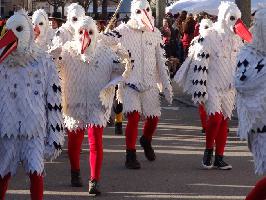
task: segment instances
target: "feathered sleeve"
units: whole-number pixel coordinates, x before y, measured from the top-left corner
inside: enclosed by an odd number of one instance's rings
[[[204,103],[207,101],[208,97],[207,89],[208,79],[208,73],[209,65],[210,53],[205,41],[200,41],[202,42],[198,44],[197,51],[193,53],[195,53],[194,58],[190,65],[191,68],[190,73],[191,73],[190,78],[191,83],[190,81],[191,86],[189,91],[187,92],[192,95],[192,99],[195,104],[200,103],[198,104]]]
[[[237,69],[235,77],[235,85],[237,92],[237,108],[239,120],[239,127],[238,132],[239,136],[243,139],[248,139],[248,132],[250,132],[254,124],[261,124],[266,125],[266,116],[265,118],[266,107],[266,58],[258,55],[253,51],[251,47],[243,48],[238,57]]]
[[[58,73],[55,64],[51,61],[47,61],[48,69],[48,78],[46,88],[46,101],[47,129],[48,131],[46,140],[46,144],[45,155],[46,159],[50,160],[54,159],[61,153],[62,147],[64,140],[64,132],[62,112],[61,97],[61,87],[60,85]]]
[[[160,82],[158,83],[160,88],[161,92],[163,92],[167,101],[171,104],[173,99],[173,93],[171,84],[170,79],[169,70],[167,65],[166,64],[166,60],[165,53],[162,43],[160,34],[158,37],[158,42],[156,48],[156,61],[157,69],[159,74]]]
[[[125,67],[122,62],[124,61],[120,58],[118,56],[115,52],[110,51],[110,56],[109,54],[108,60],[109,58],[111,63],[112,69],[112,71],[109,83],[102,89],[99,96],[102,103],[106,108],[110,108],[112,107],[112,103],[115,95],[115,87],[119,84],[124,82],[124,77],[122,76],[125,70]]]

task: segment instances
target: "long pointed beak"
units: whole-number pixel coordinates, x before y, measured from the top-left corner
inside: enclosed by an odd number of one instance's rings
[[[84,31],[84,33],[82,37],[82,43],[81,54],[84,54],[86,49],[90,46],[91,42],[91,39],[88,33],[88,31]]]
[[[18,38],[17,38],[12,30],[8,30],[3,36],[0,40],[0,54],[1,52],[0,59],[0,63],[4,61],[3,60],[13,51],[16,50],[18,43]]]
[[[154,32],[154,26],[146,11],[147,10],[142,10],[142,19],[141,20],[144,25],[150,30],[153,32]]]
[[[249,43],[253,42],[252,41],[252,35],[241,19],[238,19],[236,23],[235,24],[234,29],[235,33],[241,37],[241,38]]]
[[[38,25],[35,25],[34,28],[34,33],[35,39],[39,37],[38,36],[40,35],[40,29]]]

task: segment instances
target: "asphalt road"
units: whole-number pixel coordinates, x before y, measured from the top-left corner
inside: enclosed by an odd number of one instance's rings
[[[114,128],[106,128],[104,135],[104,158],[101,185],[102,195],[96,199],[109,200],[118,200],[122,199],[143,200],[177,199],[184,200],[233,200],[244,199],[248,192],[260,177],[254,175],[252,158],[245,142],[239,140],[236,135],[237,120],[232,120],[230,126],[230,134],[228,140],[226,151],[226,161],[233,165],[233,170],[229,171],[209,170],[205,170],[201,169],[201,161],[204,148],[204,135],[202,134],[197,109],[181,102],[180,99],[187,100],[185,96],[179,96],[178,101],[174,101],[173,105],[169,106],[164,102],[162,109],[162,116],[153,142],[157,157],[156,162],[148,162],[144,157],[143,152],[138,143],[138,157],[142,166],[141,170],[128,170],[124,168],[125,154],[125,147],[124,136],[114,136]],[[91,199],[95,197],[88,197],[88,189],[87,185],[81,188],[74,188],[70,187],[70,171],[66,149],[64,149],[63,154],[54,163],[46,163],[45,190],[45,200],[80,200]],[[16,175],[11,181],[6,200],[29,200],[29,179],[21,167]],[[88,182],[89,173],[88,162],[88,143],[86,137],[83,144],[81,167],[84,184]],[[139,135],[141,135],[141,128],[142,124],[140,124]]]

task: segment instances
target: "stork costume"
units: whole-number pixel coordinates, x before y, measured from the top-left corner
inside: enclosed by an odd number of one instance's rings
[[[183,88],[184,92],[186,92],[190,91],[193,86],[191,83],[193,81],[194,69],[193,60],[196,53],[200,50],[202,46],[201,42],[208,32],[208,29],[213,26],[213,24],[211,20],[207,19],[203,19],[200,23],[199,32],[199,36],[195,37],[192,41],[189,50],[188,56],[185,61],[177,72],[174,78],[175,81]],[[202,132],[206,133],[207,123],[207,113],[206,113],[204,104],[200,104],[199,107],[199,112],[202,125]]]
[[[80,20],[85,16],[85,12],[84,8],[77,3],[71,3],[67,8],[67,22],[62,25],[56,32],[54,37],[52,41],[52,45],[50,50],[49,51],[56,59],[60,55],[62,46],[68,41],[70,41],[72,40],[75,33],[75,25],[77,25]]]
[[[109,44],[114,45],[120,42],[124,48],[127,49],[131,57],[132,71],[127,79],[123,88],[123,111],[127,114],[128,122],[126,129],[126,146],[127,150],[126,167],[130,169],[140,169],[140,164],[136,158],[136,142],[138,131],[138,125],[141,114],[146,118],[143,131],[143,135],[140,140],[141,144],[144,149],[147,159],[151,161],[155,160],[155,155],[151,145],[152,137],[156,129],[158,121],[158,117],[161,116],[159,91],[157,84],[159,83],[168,101],[172,102],[172,90],[166,64],[165,63],[164,52],[161,43],[162,40],[160,31],[154,27],[154,21],[150,6],[147,0],[133,0],[131,7],[131,18],[127,24],[122,24],[113,31],[108,33],[109,39]]]
[[[10,176],[14,175],[20,162],[22,163],[31,180],[31,199],[35,200],[39,200],[43,199],[43,184],[44,158],[51,159],[55,158],[61,150],[64,136],[63,131],[63,121],[61,113],[61,98],[59,80],[58,74],[56,68],[49,55],[35,45],[34,40],[34,34],[32,24],[25,11],[22,10],[15,13],[6,23],[7,32],[0,41],[1,56],[0,57],[0,119],[0,156],[1,160],[0,169],[0,200],[4,199],[5,194]]]
[[[81,145],[84,135],[85,129],[88,129],[88,138],[90,146],[90,164],[91,172],[89,193],[96,195],[100,193],[96,186],[100,178],[103,155],[102,137],[103,129],[106,125],[111,113],[115,91],[115,86],[123,80],[122,74],[124,70],[121,65],[116,54],[101,41],[98,41],[98,32],[97,27],[93,19],[86,16],[80,22],[77,27],[75,38],[72,42],[67,42],[63,47],[61,56],[62,58],[61,62],[62,66],[61,70],[63,86],[63,104],[65,119],[65,123],[68,130],[68,135],[69,139],[68,148],[72,173],[79,173],[80,169],[79,162]],[[82,182],[73,180],[74,177],[72,175],[72,186],[80,186]]]
[[[50,27],[49,24],[48,16],[44,10],[42,9],[38,9],[40,10],[37,10],[33,13],[32,20],[33,25],[35,34],[35,41],[38,45],[41,48],[46,51],[47,51],[50,46],[52,42],[52,40],[55,34],[55,30]]]
[[[235,78],[235,85],[237,92],[237,106],[239,121],[239,126],[238,133],[242,139],[247,139],[249,146],[254,158],[255,168],[255,172],[258,174],[262,174],[266,172],[266,115],[265,117],[266,105],[265,95],[266,89],[266,13],[266,5],[257,11],[255,15],[255,23],[253,29],[253,42],[245,46],[241,51],[238,58],[237,70]],[[248,195],[247,200],[262,200],[266,199],[266,195],[265,191],[266,187],[266,178],[265,178],[258,182],[252,192]]]
[[[219,7],[218,20],[211,28],[207,30],[205,37],[201,37],[198,43],[195,47],[196,48],[191,60],[187,60],[184,65],[191,65],[193,70],[188,71],[188,78],[183,81],[181,77],[175,79],[179,80],[184,85],[185,91],[192,95],[192,99],[195,103],[204,104],[208,115],[206,134],[206,147],[203,159],[202,164],[205,169],[217,168],[226,170],[233,168],[223,161],[223,156],[227,138],[228,126],[228,119],[231,117],[235,102],[235,92],[233,79],[235,70],[237,53],[242,43],[240,38],[236,36],[236,33],[244,39],[250,41],[251,35],[240,19],[241,17],[241,13],[236,4],[231,2],[223,1]],[[216,145],[215,154],[216,152],[214,166],[212,160],[214,144]]]

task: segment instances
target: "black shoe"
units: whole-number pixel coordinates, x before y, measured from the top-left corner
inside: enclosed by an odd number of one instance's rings
[[[71,169],[71,186],[74,187],[82,187],[83,185],[82,180],[80,175],[80,171],[72,171]]]
[[[213,165],[212,161],[213,153],[213,149],[205,149],[204,154],[202,161],[202,165],[204,169],[212,169]]]
[[[217,155],[215,155],[214,167],[221,170],[231,170],[232,168],[232,166],[228,164],[224,161],[223,160],[223,156]]]
[[[141,166],[136,157],[136,150],[126,150],[126,160],[125,164],[126,168],[131,169],[140,169],[141,167]]]
[[[93,196],[97,196],[101,194],[101,192],[99,190],[99,186],[97,181],[96,180],[92,180],[90,181],[89,182],[89,194]]]
[[[147,140],[143,135],[140,139],[140,143],[144,150],[145,155],[147,159],[147,160],[152,161],[154,161],[156,158],[156,156],[152,147],[151,142]]]
[[[115,135],[123,135],[122,122],[116,122],[115,125]]]

